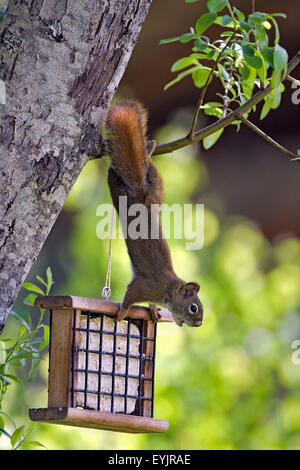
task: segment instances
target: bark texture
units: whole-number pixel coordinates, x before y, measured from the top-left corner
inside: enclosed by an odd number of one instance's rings
[[[98,152],[94,150],[101,145],[99,125],[123,74],[135,43],[151,4],[150,0],[11,0],[4,19],[0,24],[0,78],[6,85],[6,104],[0,104],[0,331],[4,326],[6,318],[24,280],[42,247],[60,211],[71,188],[85,163]]]

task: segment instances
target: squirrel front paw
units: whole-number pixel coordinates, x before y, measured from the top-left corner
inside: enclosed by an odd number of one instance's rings
[[[152,323],[156,323],[160,320],[161,316],[157,307],[153,304],[149,304],[149,307],[151,319]]]
[[[128,310],[123,308],[122,309],[122,305],[116,314],[115,313],[114,319],[117,321],[122,321],[128,314]]]

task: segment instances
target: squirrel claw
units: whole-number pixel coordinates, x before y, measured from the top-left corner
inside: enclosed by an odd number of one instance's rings
[[[127,313],[127,311],[123,312],[125,311],[120,307],[120,308],[116,314],[115,313],[114,320],[117,321],[121,321],[126,317]]]
[[[157,307],[153,304],[149,304],[149,306],[151,321],[152,323],[156,323],[160,320],[161,316]]]

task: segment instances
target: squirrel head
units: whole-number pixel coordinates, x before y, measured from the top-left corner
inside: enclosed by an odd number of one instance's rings
[[[202,324],[203,316],[203,308],[201,303],[197,294],[200,288],[199,284],[193,282],[189,282],[179,286],[172,293],[172,297],[168,301],[168,307],[172,312],[175,321],[177,325],[182,326],[184,322],[189,326],[199,326]]]

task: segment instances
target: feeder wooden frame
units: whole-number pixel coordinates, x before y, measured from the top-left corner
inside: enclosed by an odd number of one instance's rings
[[[80,318],[81,312],[98,313],[113,317],[119,310],[120,304],[115,302],[72,296],[38,296],[35,302],[35,307],[52,310],[50,343],[48,398],[48,408],[30,409],[29,414],[31,420],[58,424],[132,433],[145,433],[164,432],[168,430],[169,424],[166,420],[155,419],[151,417],[151,403],[144,401],[142,408],[142,416],[119,413],[115,413],[71,407],[71,389],[72,349],[74,314],[76,312],[75,318]],[[150,309],[140,306],[134,306],[130,309],[128,317],[139,320],[146,320],[146,336],[152,336],[154,326],[151,320]],[[174,321],[171,313],[165,309],[161,309],[159,322],[170,322]],[[147,355],[153,355],[154,343],[147,341]],[[143,370],[144,376],[148,376],[147,361]],[[152,383],[144,380],[144,387],[152,387]]]

